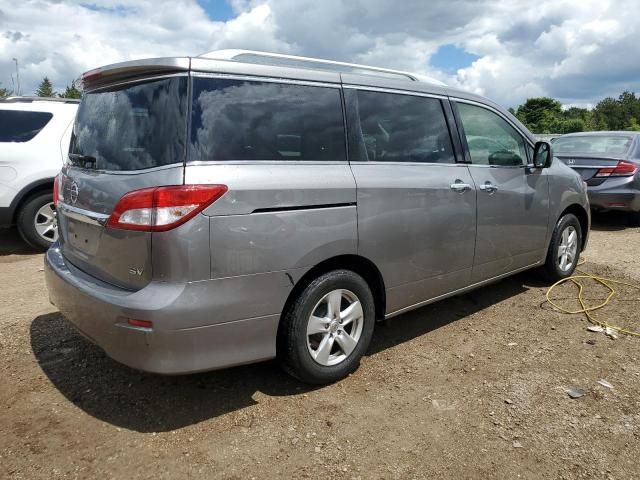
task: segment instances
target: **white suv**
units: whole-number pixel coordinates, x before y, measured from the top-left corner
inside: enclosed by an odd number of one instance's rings
[[[34,248],[45,249],[58,238],[57,225],[52,197],[54,178],[61,168],[68,151],[73,121],[79,104],[79,100],[30,97],[10,97],[0,101],[0,228],[16,225],[23,239]]]

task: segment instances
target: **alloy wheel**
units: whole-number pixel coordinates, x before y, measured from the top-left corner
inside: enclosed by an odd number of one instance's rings
[[[563,231],[558,249],[557,262],[561,271],[566,272],[570,270],[574,265],[577,259],[578,253],[578,234],[574,226],[569,225]]]
[[[37,234],[48,243],[54,243],[58,238],[58,233],[56,211],[53,202],[49,202],[41,207],[36,213],[34,220],[34,226]]]
[[[364,315],[361,303],[358,298],[353,292],[343,289],[336,289],[324,295],[314,308],[308,321],[307,328],[307,344],[309,352],[314,361],[323,366],[333,366],[342,363],[355,349],[362,335],[364,320]]]

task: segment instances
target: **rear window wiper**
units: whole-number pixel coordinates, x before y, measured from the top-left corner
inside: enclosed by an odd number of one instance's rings
[[[73,165],[88,169],[91,168],[95,169],[97,165],[97,158],[89,155],[78,154],[74,153],[69,153],[68,155],[70,160]]]

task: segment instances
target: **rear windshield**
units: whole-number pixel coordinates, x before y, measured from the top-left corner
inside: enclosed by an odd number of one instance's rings
[[[79,107],[71,141],[69,156],[69,162],[74,165],[102,170],[118,170],[125,171],[145,169],[183,162],[185,149],[187,90],[187,76],[180,76],[134,84],[128,84],[85,94]]]
[[[0,110],[0,142],[26,142],[34,138],[47,124],[53,116],[50,112],[23,111],[15,110]]]
[[[596,154],[627,154],[632,143],[632,136],[593,135],[595,136],[575,136],[559,137],[553,141],[553,148],[556,153],[573,153]]]

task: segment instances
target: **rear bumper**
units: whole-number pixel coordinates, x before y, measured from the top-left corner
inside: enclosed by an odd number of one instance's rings
[[[243,305],[236,305],[242,297],[229,291],[238,291],[237,279],[226,279],[178,284],[153,282],[137,292],[129,292],[104,283],[86,274],[66,262],[56,243],[45,255],[45,277],[51,301],[81,333],[99,346],[114,360],[134,368],[154,373],[180,374],[221,368],[269,359],[275,356],[276,336],[279,319],[279,310],[274,312],[281,300],[283,305],[290,288],[289,281],[279,282],[270,277],[263,288],[269,301],[260,298],[263,313],[249,318],[240,316],[247,313],[247,305],[255,310],[251,301],[244,298]],[[153,329],[136,328],[126,324],[129,318],[153,321]],[[228,320],[234,312],[242,319]]]
[[[640,211],[640,191],[630,190],[588,190],[589,201],[592,208],[601,211],[614,210],[635,212]]]

